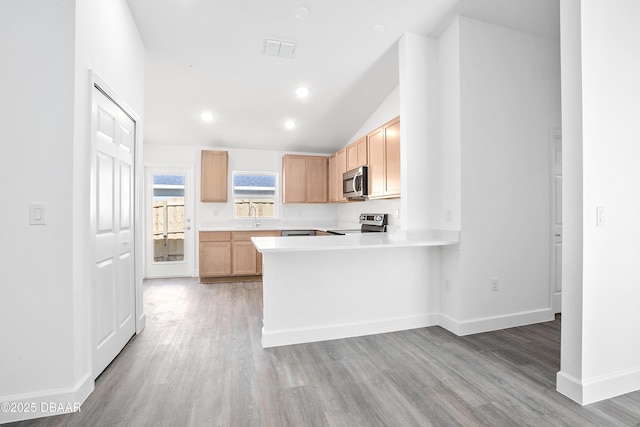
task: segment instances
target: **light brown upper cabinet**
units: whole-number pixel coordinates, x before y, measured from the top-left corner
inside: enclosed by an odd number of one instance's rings
[[[368,165],[368,147],[367,140],[366,136],[364,136],[358,140],[353,142],[346,147],[346,155],[347,163],[346,170],[354,169],[358,167]]]
[[[367,135],[368,149],[369,199],[382,198],[393,198],[400,197],[400,117],[394,119]]]
[[[328,158],[323,156],[289,155],[284,155],[283,160],[283,203],[326,203],[328,200]]]
[[[347,152],[346,148],[341,149],[341,150],[329,157],[329,202],[345,202],[348,200],[343,197],[343,184],[342,182],[344,173],[347,169]]]
[[[228,151],[219,151],[203,150],[201,153],[201,202],[227,202],[228,174]]]

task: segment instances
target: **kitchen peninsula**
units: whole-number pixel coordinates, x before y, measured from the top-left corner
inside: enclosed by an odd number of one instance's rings
[[[252,242],[263,257],[263,320],[262,347],[270,347],[390,332],[434,325],[438,323],[439,277],[440,246],[459,244],[459,233],[454,231],[399,231],[338,236],[294,237],[252,237]]]

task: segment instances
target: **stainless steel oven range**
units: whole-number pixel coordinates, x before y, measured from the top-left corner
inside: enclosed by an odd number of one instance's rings
[[[327,234],[339,235],[354,234],[374,232],[387,232],[388,216],[389,215],[381,213],[363,213],[359,215],[359,222],[362,226],[358,229],[331,230],[327,230]]]

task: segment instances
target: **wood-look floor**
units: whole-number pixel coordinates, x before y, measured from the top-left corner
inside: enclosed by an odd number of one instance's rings
[[[13,424],[20,426],[429,426],[640,426],[640,391],[583,408],[555,391],[555,376],[559,368],[560,319],[551,322],[459,338],[439,327],[262,350],[260,343],[262,295],[260,282],[199,284],[195,278],[146,281],[144,294],[147,325],[143,333],[135,337],[97,380],[95,390],[82,406],[81,412]]]

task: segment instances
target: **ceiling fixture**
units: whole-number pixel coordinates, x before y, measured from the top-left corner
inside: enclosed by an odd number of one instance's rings
[[[203,112],[201,115],[201,119],[205,122],[209,122],[213,121],[214,117],[214,116],[212,113],[208,112]]]
[[[286,58],[292,58],[295,45],[295,43],[283,41],[269,39],[265,39],[264,50],[264,55],[272,56],[276,56]]]
[[[298,87],[295,92],[298,97],[301,98],[307,97],[309,93],[309,89],[306,87]]]
[[[384,34],[385,29],[384,25],[378,24],[376,25],[374,25],[372,29],[372,33],[375,35],[381,35],[383,32]]]
[[[294,128],[296,124],[295,121],[291,120],[286,120],[288,121],[285,121],[284,125],[286,129],[292,129]]]
[[[309,9],[306,7],[298,7],[295,11],[295,15],[297,19],[302,20],[303,20],[307,17],[309,13]]]

